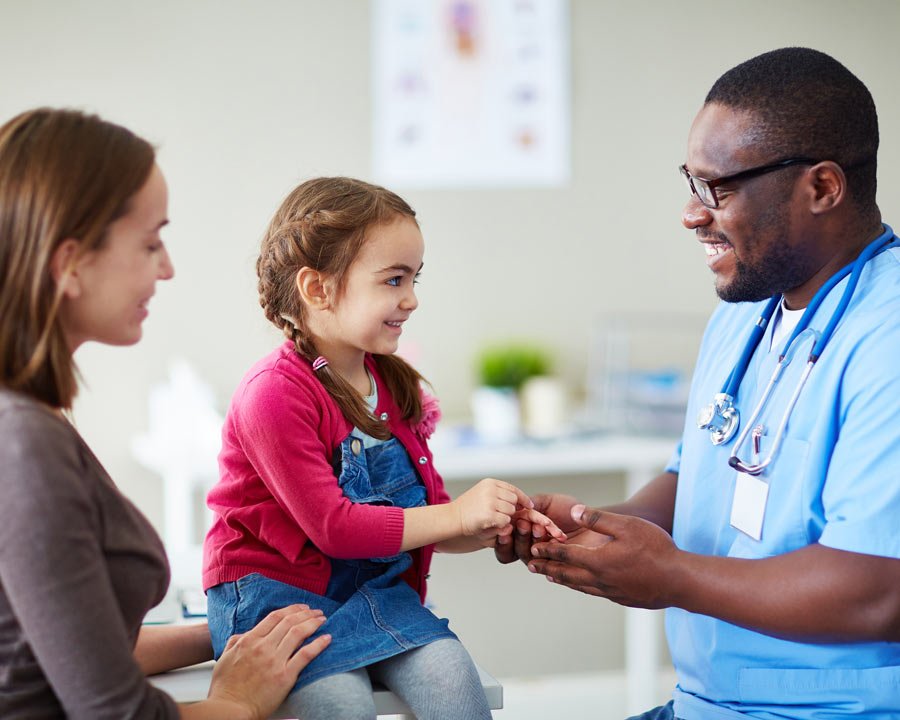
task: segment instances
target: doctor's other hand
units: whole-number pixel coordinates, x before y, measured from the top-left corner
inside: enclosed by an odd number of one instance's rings
[[[514,518],[513,525],[514,529],[509,537],[498,537],[498,542],[494,545],[495,555],[498,561],[505,564],[520,560],[527,563],[532,559],[531,548],[534,543],[547,541],[554,537],[558,540],[564,539],[548,532],[548,527],[542,523],[534,522],[527,516],[520,514]],[[530,498],[534,504],[533,510],[550,520],[566,537],[570,542],[576,536],[584,532],[583,526],[573,519],[571,512],[573,507],[580,504],[577,499],[568,495],[554,494],[539,494]]]
[[[571,510],[572,518],[581,528],[568,543],[547,542],[535,543],[532,548],[532,558],[528,563],[529,570],[546,576],[553,582],[586,593],[606,598],[623,606],[656,609],[669,607],[670,577],[675,568],[679,551],[668,533],[653,523],[637,517],[617,514],[575,504]]]
[[[330,644],[331,635],[323,635],[305,645],[303,644],[326,620],[321,610],[314,610],[305,605],[292,605],[272,612],[248,632],[231,637],[214,669],[209,692],[209,699],[240,710],[234,717],[268,718],[284,699],[295,683],[300,672]]]

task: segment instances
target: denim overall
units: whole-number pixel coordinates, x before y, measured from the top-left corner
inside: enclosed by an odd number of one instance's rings
[[[330,633],[333,639],[329,647],[308,665],[296,683],[295,690],[326,676],[356,669],[443,638],[456,638],[445,619],[440,619],[422,605],[418,593],[401,576],[412,564],[410,553],[404,552],[394,556],[359,560],[331,560],[331,576],[324,596],[253,573],[232,583],[224,583],[208,590],[209,626],[217,659],[230,635],[251,629],[272,610],[294,603],[305,603],[324,612],[327,620],[315,635]],[[427,505],[426,491],[403,445],[395,438],[369,448],[358,438],[349,435],[336,451],[334,465],[339,484],[345,496],[353,502],[409,508]]]

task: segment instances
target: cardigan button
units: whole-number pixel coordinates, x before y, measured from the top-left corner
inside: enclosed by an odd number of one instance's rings
[[[380,415],[380,419],[383,421],[387,421],[389,417],[388,413],[386,412],[382,412]]]
[[[426,464],[427,463],[427,459],[425,456],[421,456],[418,460],[418,463],[422,465]]]

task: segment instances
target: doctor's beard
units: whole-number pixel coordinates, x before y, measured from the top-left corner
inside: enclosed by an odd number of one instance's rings
[[[716,282],[716,293],[721,300],[728,302],[758,302],[783,293],[803,285],[812,274],[808,257],[789,241],[790,231],[788,216],[785,208],[771,208],[748,231],[742,244],[741,255],[745,256],[760,248],[765,248],[764,254],[759,258],[745,261],[738,254],[737,250],[725,233],[714,233],[721,241],[728,242],[734,254],[734,276],[728,284]]]

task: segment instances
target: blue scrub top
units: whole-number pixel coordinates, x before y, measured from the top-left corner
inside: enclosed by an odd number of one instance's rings
[[[791,415],[782,447],[763,477],[770,486],[760,542],[729,525],[736,472],[727,465],[735,440],[718,447],[711,445],[708,431],[697,429],[695,418],[720,390],[736,362],[764,303],[720,303],[707,327],[694,375],[682,441],[667,469],[679,475],[673,534],[677,547],[700,554],[755,559],[786,553],[814,543],[852,552],[900,558],[900,250],[890,249],[868,261],[849,307],[810,376]],[[809,644],[774,638],[712,618],[673,608],[666,611],[666,630],[678,679],[674,710],[678,718],[760,718],[775,720],[835,717],[900,718],[900,643]],[[734,400],[745,422],[749,419],[788,340],[771,349],[771,322]],[[789,398],[796,387],[813,341],[805,340],[757,422],[765,426],[760,455],[765,459]],[[829,321],[846,285],[846,278],[832,290],[812,319],[811,327],[820,332]],[[747,462],[750,442],[743,442],[740,457]]]

